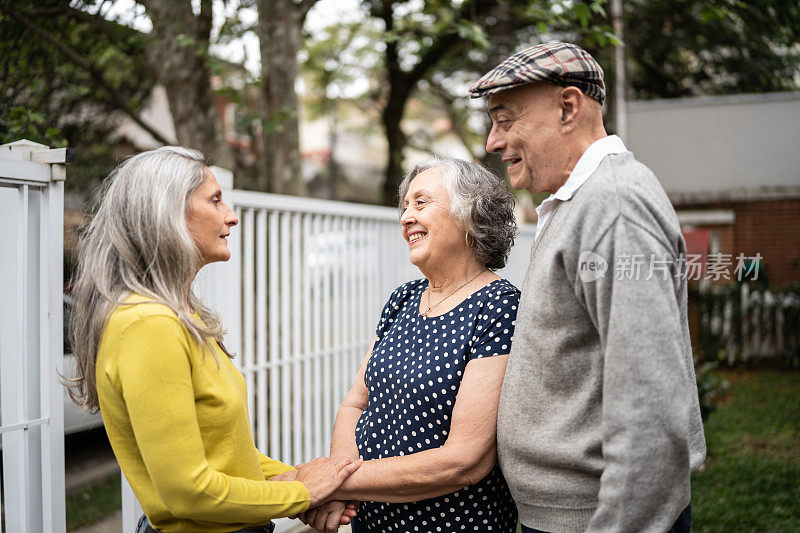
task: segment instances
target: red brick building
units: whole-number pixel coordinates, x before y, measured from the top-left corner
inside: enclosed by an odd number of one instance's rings
[[[761,264],[771,286],[781,286],[800,282],[800,93],[775,93],[635,102],[628,105],[629,133],[625,142],[638,158],[654,171],[670,197],[685,231],[708,230],[708,253],[730,254],[734,264],[738,254],[748,257],[761,256]]]
[[[780,286],[800,282],[800,187],[788,188],[782,191],[721,192],[716,194],[674,194],[670,195],[684,230],[703,229],[710,231],[709,251],[730,254],[734,258],[740,253],[747,257],[761,256],[764,269],[770,285]]]

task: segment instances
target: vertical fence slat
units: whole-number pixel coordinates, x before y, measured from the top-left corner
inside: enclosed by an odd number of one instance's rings
[[[355,277],[358,261],[367,261],[368,257],[364,256],[357,239],[357,234],[355,231],[355,222],[352,218],[347,221],[346,232],[348,236],[348,240],[350,244],[347,283],[347,301],[348,305],[347,320],[347,341],[349,348],[348,358],[349,362],[346,374],[346,390],[353,384],[358,368],[358,339],[356,333],[357,304],[356,299],[356,287],[357,281]]]
[[[309,246],[311,238],[311,215],[305,213],[302,220],[303,244],[304,253],[302,306],[303,328],[302,350],[303,362],[303,382],[306,386],[303,397],[303,415],[301,419],[303,423],[303,455],[301,459],[304,462],[310,460],[313,454],[312,447],[312,423],[313,419],[312,406],[312,396],[315,392],[311,387],[312,383],[311,372],[313,361],[313,345],[311,337],[311,322],[312,310],[311,295],[312,283],[311,270],[309,264]]]
[[[361,261],[359,265],[358,277],[359,295],[359,305],[364,311],[359,322],[359,337],[363,339],[370,336],[369,319],[368,320],[369,310],[367,279],[367,270],[370,264],[365,261]],[[359,244],[363,250],[368,250],[367,242],[366,223],[364,219],[359,219],[358,224]]]
[[[26,396],[23,386],[25,382],[24,361],[27,356],[25,333],[25,319],[27,315],[24,294],[27,283],[28,185],[21,185],[16,191],[3,193],[15,198],[3,202],[10,210],[3,213],[11,252],[11,261],[5,262],[9,268],[8,277],[1,280],[5,284],[2,323],[3,332],[0,367],[2,386],[0,390],[2,415],[0,420],[4,426],[26,421],[24,402]],[[26,470],[27,431],[13,430],[2,434],[3,456],[4,514],[6,531],[28,532],[25,504],[29,481]]]
[[[268,433],[267,414],[267,327],[268,323],[267,306],[267,287],[268,283],[267,256],[267,249],[269,245],[267,238],[267,211],[259,208],[256,212],[256,231],[255,235],[256,245],[256,312],[255,316],[257,320],[256,331],[257,400],[257,412],[250,412],[251,419],[256,421],[257,434],[256,443],[259,449],[267,452]]]
[[[342,339],[341,330],[343,317],[340,308],[342,292],[342,280],[343,262],[346,258],[346,242],[342,238],[343,229],[341,217],[336,217],[333,221],[332,227],[333,237],[331,241],[335,244],[332,260],[333,271],[332,276],[332,297],[331,301],[332,317],[332,351],[331,355],[332,363],[332,395],[329,415],[332,421],[335,420],[335,414],[341,399],[341,388],[342,370],[341,366],[342,346]]]
[[[292,465],[302,462],[301,447],[302,443],[301,424],[302,417],[301,394],[301,372],[302,360],[301,337],[301,289],[302,273],[301,264],[302,248],[300,218],[299,213],[293,213],[291,218],[292,262],[292,297],[291,301],[292,345],[291,367],[292,375],[292,412],[290,418],[292,422]]]
[[[291,388],[291,320],[290,295],[292,274],[290,261],[292,245],[290,230],[290,214],[283,212],[280,218],[280,227],[281,259],[280,270],[281,278],[280,288],[281,292],[280,325],[281,347],[280,363],[281,385],[281,435],[282,439],[281,450],[281,460],[286,463],[291,463],[291,417],[290,413],[291,407],[291,400],[290,396]]]
[[[244,366],[242,351],[242,339],[243,335],[241,294],[242,290],[242,271],[244,261],[242,251],[243,241],[241,230],[234,229],[228,238],[228,245],[231,252],[231,259],[224,263],[215,264],[216,277],[213,281],[214,289],[214,297],[213,306],[221,315],[226,332],[224,344],[230,352],[237,355],[232,362],[243,372]],[[241,221],[243,209],[238,206],[233,206],[237,216]]]
[[[323,430],[323,409],[322,398],[324,385],[322,368],[323,348],[322,324],[324,299],[323,294],[323,274],[321,245],[324,237],[321,233],[322,219],[321,215],[314,215],[313,230],[316,261],[314,265],[313,277],[314,297],[313,330],[314,334],[313,365],[314,380],[312,388],[314,403],[313,412],[314,428],[314,451],[313,455],[318,457],[324,455],[323,446],[324,439]]]
[[[242,344],[244,376],[248,390],[255,390],[254,369],[255,352],[254,348],[255,334],[254,310],[255,280],[255,250],[254,227],[254,213],[252,209],[242,211],[242,221],[244,268],[244,285],[242,294],[243,308],[242,318],[244,322]],[[255,413],[255,397],[251,393],[248,397],[248,409],[250,413]],[[250,416],[251,431],[255,434],[255,417]]]
[[[332,345],[331,309],[332,305],[331,297],[332,257],[331,248],[327,246],[325,255],[327,263],[323,267],[322,291],[323,295],[323,369],[323,409],[322,413],[323,423],[323,449],[329,449],[329,441],[332,428],[331,420],[332,390],[330,386],[331,381]],[[328,242],[334,238],[331,232],[332,216],[325,216],[323,220],[323,226],[326,230]]]
[[[268,333],[269,345],[269,421],[270,433],[268,453],[270,457],[277,458],[281,457],[280,448],[279,359],[279,263],[280,246],[279,237],[279,214],[273,210],[269,215],[269,312],[269,329]]]

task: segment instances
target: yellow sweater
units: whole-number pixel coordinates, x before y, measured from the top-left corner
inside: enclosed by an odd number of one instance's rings
[[[266,480],[293,468],[259,453],[254,444],[250,427],[244,377],[214,342],[219,367],[208,349],[205,354],[173,312],[163,304],[145,303],[146,298],[133,294],[125,301],[136,305],[120,305],[111,313],[98,350],[96,376],[100,407],[109,440],[124,474],[153,526],[165,532],[228,532],[245,527],[266,524],[271,518],[292,515],[306,510],[310,501],[309,492],[301,482],[275,482]]]

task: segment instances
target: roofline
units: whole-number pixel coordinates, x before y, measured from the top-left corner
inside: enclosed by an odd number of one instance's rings
[[[761,103],[776,103],[788,101],[800,101],[800,91],[791,91],[787,92],[755,93],[711,96],[700,96],[679,98],[628,101],[627,106],[627,111],[640,111],[661,109],[705,107],[723,105],[743,105]]]
[[[800,185],[796,186],[778,186],[751,188],[740,188],[716,191],[673,191],[667,193],[671,202],[676,205],[685,205],[724,202],[743,202],[800,199]]]

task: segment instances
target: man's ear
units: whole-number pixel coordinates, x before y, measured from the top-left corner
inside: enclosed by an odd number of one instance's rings
[[[583,103],[584,95],[578,88],[571,86],[567,86],[562,89],[558,102],[561,113],[561,118],[562,132],[567,133],[573,131],[577,124],[577,120]]]

